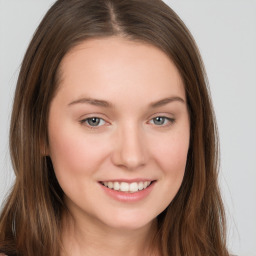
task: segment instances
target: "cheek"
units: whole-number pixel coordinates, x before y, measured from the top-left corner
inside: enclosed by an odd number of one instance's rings
[[[187,155],[182,149],[181,151],[177,150],[178,151],[172,151],[167,155],[168,154],[162,156],[161,161],[161,165],[163,172],[163,177],[165,181],[166,186],[165,189],[166,194],[168,198],[170,197],[169,201],[173,201],[172,200],[178,191],[182,183],[185,171],[187,156]]]
[[[93,136],[89,136],[81,132],[80,128],[77,130],[67,125],[64,125],[65,128],[55,129],[49,131],[50,151],[50,156],[52,160],[55,172],[59,179],[65,178],[68,179],[75,179],[84,176],[90,175],[97,167],[105,157],[107,151],[100,145],[98,140],[95,140]]]
[[[171,137],[165,139],[163,143],[159,145],[159,146],[155,152],[157,158],[160,165],[162,165],[164,170],[168,172],[172,170],[175,171],[175,170],[179,171],[179,169],[184,169],[186,164],[187,156],[189,145],[189,138],[188,134],[184,134],[183,136],[169,136]]]
[[[159,179],[156,184],[155,191],[152,202],[155,210],[155,214],[157,215],[166,209],[172,201],[176,195],[182,183],[185,171],[186,164],[187,160],[187,156],[189,145],[189,132],[186,132],[182,134],[174,133],[166,134],[160,139],[158,136],[158,140],[154,139],[151,140],[151,153],[154,158],[156,164],[155,169],[159,169]],[[158,199],[161,198],[161,200]]]
[[[173,134],[173,136],[168,136],[162,140],[162,144],[158,144],[160,145],[154,150],[155,159],[160,167],[162,171],[162,176],[164,180],[166,185],[165,190],[173,195],[177,192],[182,182],[185,170],[187,160],[187,156],[189,145],[189,132],[185,131],[187,132]]]
[[[90,200],[91,194],[95,194],[95,191],[92,191],[93,186],[91,186],[96,179],[95,175],[100,167],[105,158],[107,153],[105,148],[101,145],[102,140],[95,140],[94,136],[85,135],[79,127],[78,131],[71,126],[65,125],[62,128],[53,130],[49,133],[50,153],[56,177],[65,195],[78,205],[85,200]]]

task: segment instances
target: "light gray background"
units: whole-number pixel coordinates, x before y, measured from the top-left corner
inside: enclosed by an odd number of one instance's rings
[[[169,5],[177,12],[192,32],[198,44],[206,66],[219,127],[221,146],[221,167],[220,182],[227,213],[229,228],[228,244],[232,252],[240,256],[256,256],[256,0],[165,0]],[[55,1],[51,0],[0,0],[0,137],[0,205],[3,201],[6,194],[10,188],[14,177],[8,151],[8,132],[13,95],[20,66],[24,53],[36,27],[49,7]]]

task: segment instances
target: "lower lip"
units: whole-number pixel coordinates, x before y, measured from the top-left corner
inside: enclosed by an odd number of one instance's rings
[[[151,183],[147,188],[137,192],[131,193],[119,191],[114,190],[107,187],[99,183],[100,185],[107,195],[116,200],[123,202],[136,202],[141,200],[145,198],[149,195],[153,188],[156,182],[155,181]]]

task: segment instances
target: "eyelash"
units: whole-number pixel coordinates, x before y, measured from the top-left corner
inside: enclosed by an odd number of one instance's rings
[[[88,121],[92,120],[93,119],[97,119],[101,121],[103,120],[106,124],[106,122],[103,118],[95,117],[89,117],[91,118],[87,118],[80,121],[80,122],[83,126],[85,124],[88,128],[92,129],[96,129],[101,126],[103,125],[97,126],[93,126],[89,124],[88,125]]]
[[[169,123],[161,125],[157,125],[155,126],[163,127],[167,127],[173,124],[174,124],[175,120],[175,119],[164,116],[159,116],[152,118],[150,121],[150,122],[156,120],[157,118],[161,118],[164,119],[164,122],[168,121],[167,122]]]
[[[81,120],[80,122],[82,125],[86,124],[86,126],[90,129],[96,129],[104,125],[103,123],[103,125],[95,126],[89,124],[88,121],[95,119],[99,120],[99,122],[104,121],[106,124],[106,121],[102,118],[98,117],[94,116],[96,117],[92,117]],[[176,120],[174,118],[170,118],[165,116],[157,116],[153,118],[150,121],[150,122],[156,120],[158,118],[163,118],[166,123],[166,121],[169,123],[161,125],[155,125],[160,127],[158,128],[161,128],[168,127],[175,123]]]

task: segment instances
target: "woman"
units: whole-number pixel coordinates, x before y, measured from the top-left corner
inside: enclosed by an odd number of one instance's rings
[[[15,94],[10,133],[10,148],[16,179],[13,189],[2,211],[0,221],[0,251],[8,255],[167,255],[214,255],[223,256],[228,255],[225,243],[225,220],[223,207],[217,183],[218,155],[217,132],[211,101],[208,93],[206,77],[200,55],[191,35],[180,19],[169,7],[159,0],[59,0],[50,9],[39,26],[29,46],[22,65]]]

